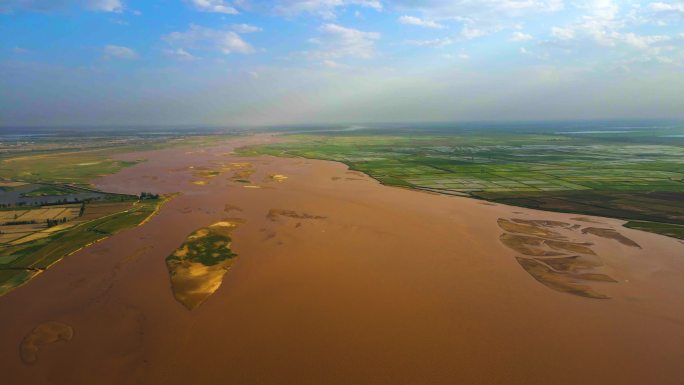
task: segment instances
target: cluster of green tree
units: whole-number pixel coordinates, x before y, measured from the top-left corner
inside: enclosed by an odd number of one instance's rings
[[[159,199],[159,194],[155,194],[148,192],[141,192],[140,196],[139,197],[140,200],[154,200]]]
[[[40,202],[40,205],[44,206],[55,205],[65,204],[72,203],[78,203],[83,202],[78,198],[74,197],[70,202],[67,198],[50,202]]]
[[[85,202],[89,202],[94,199],[90,198],[83,200],[75,197],[71,200],[66,198],[53,201],[50,202],[46,201],[36,201],[31,203],[23,202],[24,201],[14,203],[14,204],[10,203],[0,204],[0,209],[5,208],[19,207],[30,206],[48,206],[69,204],[73,204]]]
[[[18,225],[23,225],[34,224],[38,223],[34,220],[16,221],[9,221],[4,223],[5,226]]]
[[[67,218],[65,217],[61,218],[63,219],[48,219],[46,220],[48,229],[49,228],[67,222]]]

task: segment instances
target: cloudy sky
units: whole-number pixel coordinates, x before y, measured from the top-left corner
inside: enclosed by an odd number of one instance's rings
[[[535,0],[4,0],[0,4],[0,125],[255,124],[364,122],[634,118],[684,118],[684,1]]]

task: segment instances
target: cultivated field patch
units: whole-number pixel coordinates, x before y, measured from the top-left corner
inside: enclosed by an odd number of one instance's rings
[[[243,148],[238,152],[244,155],[296,156],[344,162],[352,169],[369,175],[384,184],[452,195],[468,196],[501,203],[545,210],[578,213],[657,223],[684,225],[684,146],[661,141],[636,144],[630,134],[614,135],[608,138],[577,135],[513,133],[483,131],[440,136],[414,134],[396,135],[337,134],[315,135],[290,135],[288,142]],[[641,229],[681,237],[681,231],[670,231],[658,226],[640,226]]]

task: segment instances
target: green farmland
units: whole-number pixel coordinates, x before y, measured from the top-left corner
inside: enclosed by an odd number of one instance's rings
[[[452,195],[466,196],[518,206],[554,211],[579,213],[664,224],[684,225],[684,140],[677,144],[665,139],[636,139],[629,135],[570,135],[559,133],[508,133],[487,131],[482,133],[439,135],[423,135],[411,133],[402,135],[330,134],[289,135],[287,142],[243,149],[242,154],[265,154],[279,156],[295,156],[344,162],[352,169],[366,173],[384,184]],[[664,227],[651,225],[640,228],[669,235],[681,235],[681,231],[660,231]]]
[[[143,223],[156,213],[158,209],[169,197],[158,199],[134,201],[129,200],[112,203],[99,203],[85,204],[83,214],[63,225],[63,229],[49,233],[41,229],[37,229],[23,238],[10,242],[0,243],[0,296],[5,294],[25,283],[63,258],[91,244],[104,239],[120,231],[138,226]],[[38,211],[43,209],[37,208],[30,211]]]

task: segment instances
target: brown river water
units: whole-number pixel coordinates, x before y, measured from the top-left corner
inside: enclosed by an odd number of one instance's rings
[[[230,154],[237,146],[274,140],[264,135],[233,140],[208,149],[171,149],[123,155],[123,159],[148,159],[140,164],[94,182],[101,190],[126,193],[180,193],[145,225],[115,235],[64,259],[30,283],[0,298],[0,385],[50,384],[82,385],[119,384],[680,384],[684,383],[684,244],[677,240],[621,227],[618,220],[537,211],[384,186],[336,162],[268,157],[244,158]],[[553,290],[534,279],[515,258],[520,254],[498,240],[505,232],[497,223],[498,219],[556,220],[575,225],[609,227],[638,244],[641,248],[592,234],[580,234],[602,261],[601,271],[617,282],[591,282],[591,288],[611,299],[593,299]],[[165,261],[193,231],[227,219],[240,219],[240,225],[231,233],[233,250],[239,255],[216,292],[191,311],[174,298]],[[35,351],[20,353],[21,342],[35,327],[46,322],[48,330],[59,330],[62,339]],[[254,171],[249,185],[235,181],[230,172],[202,180],[196,170],[216,169],[231,162],[249,162]],[[289,177],[280,183],[269,176],[277,174]],[[35,362],[22,361],[22,354],[31,354]]]

